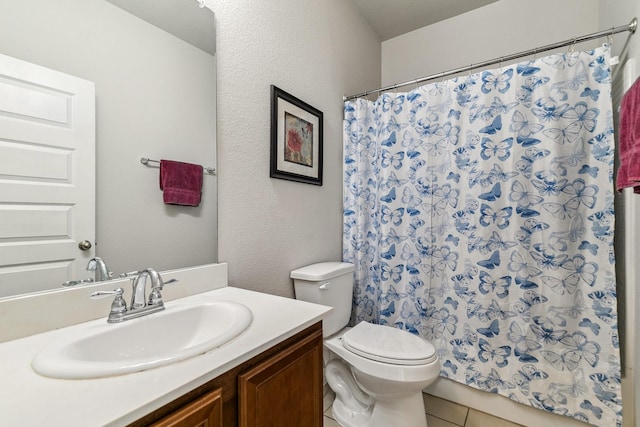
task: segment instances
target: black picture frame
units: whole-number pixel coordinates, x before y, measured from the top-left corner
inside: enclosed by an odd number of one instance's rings
[[[321,186],[323,179],[323,113],[305,102],[275,86],[271,84],[271,141],[270,164],[270,177]]]

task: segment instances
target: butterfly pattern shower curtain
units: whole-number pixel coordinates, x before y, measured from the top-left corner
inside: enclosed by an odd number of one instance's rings
[[[605,46],[594,51],[560,54],[423,86],[405,94],[385,93],[374,102],[363,99],[345,102],[344,141],[344,260],[356,264],[353,319],[395,326],[428,339],[435,345],[441,364],[441,375],[481,390],[501,394],[519,402],[596,425],[621,425],[621,397],[613,245],[614,222],[612,173],[614,148],[608,50]]]

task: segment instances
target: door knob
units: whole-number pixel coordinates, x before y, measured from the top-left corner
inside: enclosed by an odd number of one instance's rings
[[[86,240],[84,240],[78,243],[79,250],[80,249],[84,251],[91,249],[92,245],[90,241]]]

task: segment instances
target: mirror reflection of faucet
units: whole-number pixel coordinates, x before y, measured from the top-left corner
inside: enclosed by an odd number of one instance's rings
[[[115,295],[107,321],[110,323],[117,323],[163,310],[165,308],[162,299],[161,291],[166,284],[177,282],[176,278],[165,282],[157,271],[151,267],[144,270],[122,274],[121,277],[127,277],[131,279],[132,285],[132,293],[131,302],[128,308],[123,297],[124,291],[121,287],[111,291],[100,291],[94,292],[89,296],[94,299],[108,296]],[[146,297],[146,284],[148,280],[151,284],[151,292],[148,299]]]
[[[95,271],[95,277],[94,279],[96,282],[101,281],[111,280],[113,273],[109,271],[108,267],[101,257],[95,257],[90,259],[86,268],[87,271]]]

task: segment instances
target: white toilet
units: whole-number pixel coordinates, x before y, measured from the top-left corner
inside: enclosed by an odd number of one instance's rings
[[[354,265],[348,263],[334,262],[323,262],[291,271],[297,299],[333,307],[334,311],[323,321],[324,347],[337,356],[326,363],[325,374],[328,384],[337,395],[332,407],[335,419],[344,427],[427,427],[422,390],[436,379],[440,370],[434,346],[428,341],[408,332],[391,327],[362,322],[351,328],[347,327],[351,313]]]

